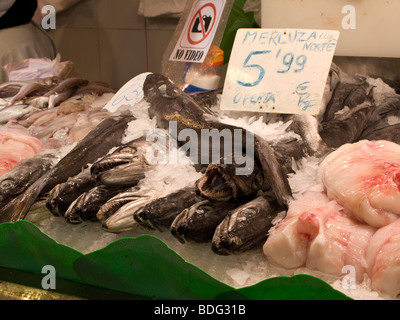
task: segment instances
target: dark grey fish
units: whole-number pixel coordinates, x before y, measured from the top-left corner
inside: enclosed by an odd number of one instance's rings
[[[218,94],[222,94],[222,90],[218,90],[214,91],[206,91],[202,92],[190,93],[189,94],[199,105],[207,108],[210,109],[218,104]]]
[[[261,247],[265,242],[268,236],[268,232],[272,225],[272,221],[280,210],[275,200],[270,200],[263,196],[261,196],[235,209],[220,223],[216,229],[212,239],[212,249],[216,254],[226,255],[245,251]]]
[[[120,192],[111,198],[107,201],[101,206],[96,214],[98,220],[103,224],[105,228],[107,228],[106,223],[107,219],[116,213],[121,207],[130,202],[136,201],[136,200],[144,198],[144,196],[141,191],[139,187],[134,186],[122,192]],[[132,219],[133,221],[133,214],[131,214]]]
[[[362,132],[367,125],[375,109],[375,105],[371,96],[366,96],[366,99],[361,104],[357,105],[345,112],[328,121],[321,123],[321,127],[319,133],[321,137],[329,147],[336,148],[346,143],[352,143],[358,141]]]
[[[88,167],[77,175],[73,177],[68,178],[66,182],[56,185],[49,193],[46,200],[46,206],[50,212],[57,216],[64,216],[71,203],[75,201],[82,193],[86,192],[95,187],[97,183],[95,178],[93,178],[90,172],[90,168]]]
[[[146,150],[151,144],[143,138],[136,139],[117,148],[116,150],[97,161],[91,166],[91,174],[98,182],[100,184],[111,186],[115,185],[116,186],[127,187],[136,185],[139,181],[145,177],[145,173],[150,167],[146,160]]]
[[[11,170],[0,177],[0,207],[3,207],[10,199],[23,193],[30,186],[52,168],[56,161],[54,155],[38,153],[34,156],[23,160],[18,163]]]
[[[361,135],[360,140],[385,140],[393,142],[400,144],[400,123],[396,123],[398,124],[389,125],[378,128],[368,133],[364,134]]]
[[[103,121],[80,141],[73,150],[64,157],[54,166],[46,172],[29,187],[25,192],[18,196],[12,198],[4,207],[0,209],[0,222],[7,222],[16,221],[24,218],[35,201],[40,194],[44,194],[49,191],[57,185],[68,180],[68,178],[77,174],[88,164],[95,161],[100,157],[105,155],[111,148],[120,145],[128,124],[134,117],[130,115],[121,115],[111,116]]]
[[[196,193],[195,189],[191,187],[189,188],[184,188],[168,195],[154,200],[147,204],[139,210],[134,213],[134,220],[140,225],[149,229],[158,229],[169,228],[176,216],[186,208],[204,199]]]
[[[282,154],[293,155],[297,155],[297,159],[304,156],[315,156],[319,157],[332,151],[332,150],[322,139],[318,132],[319,128],[319,123],[317,118],[311,115],[303,115],[299,114],[297,115],[293,115],[285,116],[285,121],[291,121],[291,123],[287,129],[287,131],[292,131],[300,136],[302,140],[297,142],[295,141],[292,142],[292,148],[297,148],[297,151],[286,152],[287,148],[286,143],[280,143],[275,147],[273,144],[274,151],[277,152],[276,147],[279,148],[283,149]]]
[[[121,188],[133,186],[138,184],[141,180],[145,178],[145,173],[148,169],[148,166],[141,165],[136,163],[127,163],[129,164],[120,165],[106,171],[98,175],[96,179],[98,183],[111,187],[121,187]]]
[[[338,113],[344,108],[347,107],[351,109],[363,103],[367,98],[370,93],[371,87],[364,78],[361,78],[354,80],[356,82],[339,82],[333,92],[332,97],[328,103],[321,122],[327,122],[335,118]]]
[[[22,193],[12,198],[3,205],[0,209],[0,223],[7,222],[14,222],[25,218],[26,215],[38,197],[54,171],[54,167],[47,171],[39,178],[33,183]]]
[[[187,240],[201,243],[211,241],[216,228],[229,213],[233,209],[240,205],[234,202],[222,202],[206,200],[203,200],[185,209],[175,218],[170,227],[171,232],[179,241],[183,243]]]
[[[294,172],[292,167],[293,165],[293,160],[297,161],[306,156],[310,155],[309,151],[308,144],[303,141],[304,140],[299,140],[295,138],[286,138],[288,139],[281,140],[275,143],[271,143],[272,148],[275,156],[278,162],[281,166],[285,174],[292,173]]]
[[[228,129],[233,134],[234,130],[241,130],[241,139],[242,153],[250,157],[259,162],[264,172],[265,179],[270,181],[269,185],[271,186],[279,202],[283,204],[287,202],[291,195],[290,187],[286,176],[278,162],[269,143],[257,135],[254,135],[254,143],[251,150],[247,150],[245,144],[247,135],[251,134],[245,129],[224,124],[212,117],[213,113],[210,109],[200,105],[190,96],[186,94],[172,83],[169,79],[162,75],[158,74],[151,74],[147,76],[143,86],[144,95],[144,99],[150,103],[149,112],[150,116],[157,116],[158,126],[167,129],[169,121],[176,121],[178,134],[181,130],[189,128],[197,131],[199,137],[201,137],[200,129],[214,129],[221,130]],[[233,146],[230,150],[235,150],[234,145],[236,141],[232,141]],[[210,153],[214,151],[210,149]]]
[[[360,139],[363,139],[368,136],[373,136],[375,131],[386,131],[385,127],[393,125],[400,121],[400,95],[392,95],[385,97],[384,101],[377,104],[375,110],[372,115],[369,121],[365,127],[361,134]],[[389,128],[388,131],[392,131]]]
[[[265,189],[269,189],[269,181],[264,179],[264,175],[260,166],[255,164],[253,171],[247,175],[236,175],[236,166],[233,164],[221,164],[217,165],[213,164],[209,164],[204,175],[200,179],[196,181],[195,186],[199,193],[205,197],[205,198],[217,201],[225,201],[223,202],[233,201],[256,194],[260,190]]]
[[[114,196],[119,193],[123,191],[119,188],[100,185],[95,187],[88,191],[82,194],[77,198],[71,204],[65,213],[64,217],[66,221],[73,224],[77,224],[82,222],[86,220],[93,221],[97,221],[97,217],[96,215],[101,206]]]
[[[135,118],[130,114],[125,115],[113,115],[108,117],[101,122],[91,131],[65,156],[59,161],[55,167],[54,173],[44,188],[43,192],[49,191],[58,184],[67,181],[69,177],[77,175],[87,164],[94,162],[108,153],[111,148],[120,145],[129,122]]]

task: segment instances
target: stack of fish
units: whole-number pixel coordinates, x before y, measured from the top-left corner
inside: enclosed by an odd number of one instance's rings
[[[83,220],[100,221],[106,231],[119,232],[140,226],[153,229],[168,229],[180,241],[211,242],[212,250],[219,254],[229,254],[258,248],[275,239],[276,248],[265,250],[270,261],[277,261],[280,254],[287,253],[299,265],[304,265],[310,255],[310,241],[318,237],[323,229],[321,222],[336,216],[332,228],[325,227],[328,233],[343,227],[350,237],[352,230],[359,230],[358,217],[343,215],[345,202],[330,203],[332,197],[336,202],[335,183],[326,183],[325,187],[329,190],[325,198],[318,196],[318,206],[300,212],[293,207],[293,197],[288,178],[301,159],[312,157],[326,158],[324,168],[332,168],[329,156],[342,146],[357,151],[359,140],[387,140],[396,145],[400,142],[398,131],[400,106],[400,95],[382,80],[363,76],[349,77],[333,66],[329,75],[321,113],[318,117],[294,115],[278,115],[279,119],[290,123],[287,129],[297,133],[299,138],[271,141],[258,134],[254,134],[254,169],[249,175],[235,175],[236,164],[212,163],[201,169],[204,175],[193,185],[166,195],[153,190],[140,187],[140,183],[154,165],[147,162],[145,155],[150,143],[142,137],[123,143],[127,128],[136,121],[130,109],[113,113],[97,110],[101,115],[88,132],[83,133],[75,139],[61,139],[55,144],[51,141],[61,135],[58,130],[41,124],[51,123],[65,114],[76,114],[82,111],[81,103],[85,101],[84,91],[100,95],[112,90],[98,83],[89,83],[79,78],[71,78],[59,81],[52,79],[40,80],[40,84],[3,84],[0,89],[6,104],[0,114],[18,105],[36,108],[30,115],[11,116],[3,121],[15,119],[46,146],[45,151],[59,149],[61,145],[77,143],[66,155],[40,151],[30,160],[38,164],[40,176],[29,179],[21,179],[30,176],[23,161],[0,178],[1,209],[0,222],[22,220],[39,195],[47,197],[46,207],[55,215],[63,216],[68,223],[79,223]],[[177,134],[185,129],[239,130],[244,137],[246,128],[225,124],[205,105],[201,96],[185,94],[163,75],[150,74],[143,85],[144,99],[148,104],[148,115],[157,117],[158,128],[168,129],[168,121],[177,121]],[[363,226],[357,241],[348,240],[350,250],[357,251],[356,259],[344,259],[345,263],[354,263],[360,271],[364,269],[365,243],[373,243],[375,226]],[[299,244],[302,250],[297,251],[290,241],[298,232],[308,240]],[[288,224],[289,241],[272,235],[282,229]],[[287,215],[278,226],[273,227],[273,221],[283,210]],[[323,252],[332,242],[320,241],[316,252]],[[246,154],[248,146],[243,138],[242,152]],[[399,178],[396,174],[392,180],[398,185]],[[376,194],[374,200],[380,203],[380,196]],[[368,259],[375,260],[372,252]],[[285,242],[289,248],[283,252]],[[314,259],[310,266],[318,265]],[[322,209],[308,211],[327,205]],[[331,272],[328,267],[322,271]],[[387,162],[387,170],[392,166]],[[75,117],[70,123],[77,122]],[[335,270],[339,264],[331,267]],[[66,100],[73,95],[73,100]]]

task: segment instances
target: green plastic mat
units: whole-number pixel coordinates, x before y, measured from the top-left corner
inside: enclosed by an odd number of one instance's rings
[[[321,299],[351,299],[342,293],[334,289],[324,281],[308,275],[298,275],[291,277],[278,277],[265,280],[255,285],[239,289],[235,289],[215,279],[192,264],[188,263],[161,240],[153,236],[145,235],[134,238],[124,238],[116,241],[102,249],[85,255],[67,246],[58,243],[43,233],[32,223],[25,221],[19,221],[14,223],[4,223],[0,225],[0,267],[21,271],[43,276],[42,271],[43,266],[50,265],[55,268],[57,279],[121,292],[149,299],[177,299],[182,300],[191,299],[195,300],[206,299]]]

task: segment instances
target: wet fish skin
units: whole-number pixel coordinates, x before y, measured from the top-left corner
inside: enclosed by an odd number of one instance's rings
[[[4,108],[0,110],[0,124],[2,124],[6,123],[10,120],[13,119],[17,119],[17,120],[41,110],[39,108],[33,105],[20,104],[16,104],[9,107]]]
[[[90,173],[90,169],[89,167],[81,171],[78,175],[69,178],[66,182],[56,185],[49,193],[46,199],[45,205],[51,213],[56,216],[64,216],[66,211],[75,199],[77,199],[79,195],[92,189],[96,184],[96,179],[94,179]]]
[[[86,220],[93,221],[97,221],[96,215],[101,206],[108,200],[123,190],[116,188],[101,185],[93,188],[88,191],[83,193],[74,200],[68,208],[64,215],[65,220],[69,223],[74,224],[78,224]]]
[[[104,224],[108,218],[117,212],[121,207],[130,202],[144,198],[149,198],[139,187],[135,186],[121,192],[120,192],[111,198],[107,201],[101,206],[96,214],[97,219]],[[133,220],[133,213],[132,218]]]
[[[340,81],[337,85],[333,92],[332,97],[326,107],[322,122],[327,122],[335,118],[335,115],[346,106],[351,109],[360,104],[364,102],[371,93],[372,86],[367,83],[365,79],[359,78],[354,80],[354,82]]]
[[[9,199],[22,193],[31,185],[48,171],[55,163],[55,157],[49,154],[39,153],[32,157],[22,160],[16,164],[14,168],[0,177],[0,205],[4,205],[4,201],[9,201]]]
[[[49,78],[44,78],[34,79],[27,81],[20,87],[20,89],[17,94],[12,97],[9,102],[6,108],[11,106],[15,104],[18,100],[20,100],[37,91],[42,92],[46,92],[51,88],[58,82],[58,78],[56,77],[47,77]]]
[[[203,200],[185,209],[175,218],[170,227],[170,231],[180,242],[191,241],[202,243],[211,241],[216,228],[228,214],[233,209],[240,205],[234,202],[222,202],[207,200]]]
[[[97,160],[109,152],[110,149],[121,144],[122,139],[129,122],[135,118],[130,114],[122,114],[107,117],[102,121],[91,131],[65,156],[56,164],[53,175],[49,180],[43,191],[44,192],[48,192],[55,186],[60,183],[67,181],[69,177],[73,176],[79,173],[84,166]]]
[[[385,140],[393,142],[400,144],[400,123],[396,124],[390,125],[388,125],[374,130],[374,131],[367,133],[361,135],[360,140]]]
[[[144,207],[134,213],[134,218],[137,223],[146,228],[151,229],[168,229],[175,218],[183,210],[187,207],[204,199],[199,195],[198,195],[195,189],[191,187],[187,187],[170,194],[164,197],[158,198],[145,205]]]
[[[210,128],[203,114],[214,114],[211,110],[198,104],[195,100],[188,95],[184,93],[177,87],[166,77],[160,74],[151,74],[146,77],[143,85],[144,97],[145,100],[150,103],[149,112],[151,117],[157,116],[158,126],[161,128],[168,128],[166,122],[173,120],[178,121],[178,130],[185,128],[201,129]]]
[[[252,172],[247,175],[236,175],[236,164],[220,164],[218,165],[210,163],[207,167],[205,174],[195,182],[195,187],[201,195],[208,199],[218,201],[228,202],[229,201],[235,201],[241,198],[256,194],[260,190],[267,190],[271,187],[267,180],[265,180],[261,167],[256,162]]]
[[[339,117],[330,121],[321,123],[321,129],[319,132],[320,136],[329,147],[336,148],[346,143],[352,143],[358,141],[359,137],[366,126],[374,110],[375,106],[371,98]]]
[[[269,199],[263,196],[259,196],[253,200],[235,209],[225,217],[216,229],[212,239],[212,250],[216,253],[222,255],[227,255],[242,252],[261,247],[265,242],[268,236],[268,232],[272,225],[272,221],[280,210],[280,206],[276,203],[275,199]]]
[[[132,186],[138,183],[142,179],[144,178],[144,174],[150,166],[146,160],[146,150],[151,144],[143,137],[142,137],[122,145],[112,152],[101,159],[93,163],[90,170],[93,177],[98,180],[100,184],[111,185],[117,185]]]
[[[26,189],[24,192],[14,197],[10,200],[5,203],[0,209],[0,223],[9,222],[15,222],[19,220],[24,219],[27,214],[41,192],[48,181],[52,175],[54,171],[54,167],[46,172]]]
[[[376,132],[376,136],[385,136],[388,134],[377,133],[378,132],[389,132],[392,130],[384,128],[397,124],[400,119],[400,95],[394,95],[392,96],[388,96],[383,103],[377,104],[375,110],[371,116],[371,117],[361,134],[360,139],[368,139],[370,138],[364,138],[370,136],[374,137]],[[393,136],[394,139],[397,139],[394,131],[393,133],[388,135],[388,137]],[[382,140],[387,140],[386,138]]]
[[[98,183],[108,186],[123,187],[128,187],[136,185],[143,179],[145,178],[145,173],[147,170],[149,168],[136,163],[129,163],[127,164],[118,166],[108,170],[98,175],[96,179]]]
[[[154,197],[144,196],[139,198],[132,201],[128,202],[123,205],[113,214],[105,220],[102,225],[105,231],[114,233],[118,233],[131,230],[137,227],[139,225],[134,218],[134,214],[144,206],[148,204],[154,200]]]
[[[149,112],[151,117],[157,116],[158,126],[164,128],[168,128],[168,121],[176,121],[178,134],[181,130],[189,128],[194,130],[209,129],[216,129],[220,130],[227,129],[232,130],[237,129],[242,131],[242,145],[243,153],[249,156],[244,145],[248,131],[242,128],[237,127],[221,123],[214,117],[214,113],[209,109],[200,105],[191,97],[183,92],[177,87],[165,76],[158,74],[151,74],[146,77],[143,87],[144,95],[144,99],[150,103]],[[253,158],[259,161],[264,172],[265,180],[269,180],[276,196],[280,203],[286,203],[291,196],[291,192],[287,177],[284,173],[277,160],[269,143],[257,135],[254,135],[254,149]],[[236,150],[233,146],[232,150]],[[199,138],[202,135],[198,134]]]
[[[292,152],[282,152],[290,156],[294,154],[298,160],[298,158],[306,155],[309,156],[315,156],[319,157],[324,155],[332,151],[332,148],[327,145],[323,140],[319,134],[319,122],[317,118],[311,115],[304,115],[299,114],[295,115],[292,115],[285,117],[285,121],[291,121],[291,123],[287,130],[288,131],[292,131],[299,135],[302,139],[302,141],[299,141],[297,145],[298,150],[296,153]],[[282,149],[286,150],[285,143],[278,145],[278,149],[282,144]],[[276,151],[275,145],[273,145],[274,150]]]

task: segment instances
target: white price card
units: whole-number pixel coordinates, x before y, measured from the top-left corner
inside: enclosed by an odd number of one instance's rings
[[[117,92],[110,101],[106,104],[105,109],[111,112],[115,112],[120,106],[124,105],[128,105],[132,106],[139,102],[144,96],[143,90],[143,86],[146,76],[152,73],[146,72],[148,73],[143,73],[138,75],[130,80],[121,88]]]
[[[225,80],[221,102],[221,110],[249,111],[273,113],[306,114],[314,115],[318,114],[326,82],[339,35],[339,31],[333,30],[287,29],[238,29],[236,36]]]

